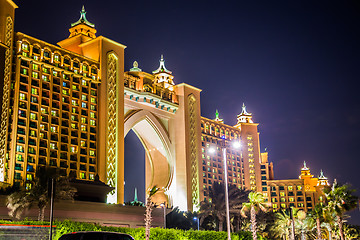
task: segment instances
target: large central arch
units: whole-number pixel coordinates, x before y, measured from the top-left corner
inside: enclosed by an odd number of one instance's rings
[[[172,206],[171,196],[169,193],[169,189],[171,185],[174,173],[174,159],[171,152],[171,144],[168,132],[159,119],[150,112],[146,110],[129,110],[125,116],[124,121],[124,139],[130,130],[133,130],[140,140],[145,150],[145,170],[146,174],[145,179],[145,188],[146,190],[154,186],[159,187],[159,192],[154,197],[153,202],[165,202]]]

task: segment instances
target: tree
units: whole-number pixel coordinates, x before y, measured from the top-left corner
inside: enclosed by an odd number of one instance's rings
[[[18,219],[20,218],[24,210],[30,209],[35,205],[39,208],[38,220],[43,222],[44,218],[44,212],[46,207],[50,200],[48,192],[48,185],[49,179],[54,178],[56,187],[55,190],[55,199],[58,200],[62,199],[64,200],[68,199],[69,200],[73,199],[76,189],[70,186],[69,179],[66,177],[60,176],[58,169],[54,168],[47,167],[45,168],[38,168],[36,172],[36,176],[34,181],[29,189],[22,188],[20,191],[10,194],[7,199],[7,206],[9,210],[9,215]]]
[[[245,203],[242,204],[241,213],[241,215],[245,217],[245,212],[249,210],[250,210],[251,232],[252,230],[253,240],[257,240],[257,229],[256,214],[259,210],[260,209],[264,211],[268,210],[267,209],[268,203],[266,202],[264,197],[262,193],[258,192],[250,192],[248,196],[249,202]]]
[[[310,214],[306,214],[305,211],[301,210],[299,210],[296,215],[295,226],[296,229],[300,236],[300,239],[302,240],[306,240],[306,235],[310,235],[312,240],[314,238],[313,235],[313,230],[316,228],[314,219],[313,218]]]
[[[330,189],[324,189],[327,202],[327,208],[331,211],[335,213],[336,217],[336,221],[338,225],[340,238],[342,240],[344,240],[343,223],[343,221],[344,213],[353,209],[356,208],[358,199],[357,197],[352,194],[356,190],[351,189],[349,185],[345,184],[343,185],[339,185],[336,180],[335,180],[333,184]]]
[[[277,212],[275,215],[275,220],[273,225],[271,229],[272,232],[274,233],[275,237],[283,238],[285,240],[285,239],[289,239],[291,228],[291,221],[290,214],[288,213],[284,210],[280,211],[282,212]]]
[[[316,221],[317,239],[321,240],[321,222],[324,220],[326,212],[325,213],[326,209],[325,206],[322,202],[315,205],[315,206],[312,212],[312,216],[314,217]]]
[[[160,189],[155,186],[148,190],[146,202],[145,224],[145,228],[146,240],[149,240],[150,238],[150,231],[152,219],[152,212],[155,205],[152,201],[152,198],[159,190]]]
[[[199,213],[200,221],[201,226],[206,218],[212,217],[216,220],[218,227],[219,231],[223,231],[223,225],[225,221],[226,215],[225,190],[225,185],[222,183],[214,183],[207,193],[212,202],[207,200],[201,202],[200,209],[200,215]],[[241,206],[242,203],[246,201],[249,191],[242,189],[240,189],[233,185],[230,185],[228,190],[229,198],[228,196],[229,202],[229,206],[230,214],[234,216],[239,213],[237,209],[236,211],[237,206]]]

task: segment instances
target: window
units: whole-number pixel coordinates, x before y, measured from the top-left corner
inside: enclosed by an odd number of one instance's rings
[[[54,57],[54,61],[59,62],[60,60],[60,56],[57,54],[55,54]]]
[[[86,131],[86,125],[81,125],[81,131]]]
[[[22,152],[23,154],[24,150],[24,147],[20,145],[17,145],[16,148],[17,153],[18,152]]]
[[[51,126],[51,132],[56,133],[57,133],[57,126]]]
[[[34,64],[33,62],[32,67],[32,69],[35,70],[39,70],[39,65],[38,64]]]
[[[32,72],[32,77],[36,79],[39,79],[39,73],[37,72]]]
[[[90,125],[93,126],[97,125],[96,124],[95,120],[90,119],[92,120],[90,120]]]
[[[89,150],[90,156],[95,156],[95,151],[94,150],[90,150],[90,152]]]
[[[285,192],[280,192],[280,196],[285,196]]]
[[[293,190],[293,186],[288,186],[288,190],[291,191]]]
[[[29,45],[26,43],[22,43],[21,48],[22,46],[22,50],[29,51]]]
[[[37,120],[37,114],[31,112],[30,115],[30,119],[33,120]]]
[[[82,102],[82,108],[87,108],[87,104],[84,102]]]
[[[70,152],[73,153],[77,153],[78,149],[77,151],[77,146],[71,146],[70,148]]]
[[[82,82],[81,82],[83,86],[87,86],[88,85],[86,80],[82,80]]]
[[[38,95],[38,89],[36,88],[31,88],[31,93],[35,95]]]
[[[96,103],[96,98],[92,97],[91,98],[91,103]]]
[[[20,100],[27,100],[26,94],[22,93],[20,93],[20,97],[19,95]]]
[[[87,101],[87,96],[83,94],[82,96],[82,100],[85,101]]]
[[[50,148],[56,150],[57,148],[57,144],[55,143],[50,143]]]
[[[302,190],[302,186],[297,186],[297,190],[300,191]]]

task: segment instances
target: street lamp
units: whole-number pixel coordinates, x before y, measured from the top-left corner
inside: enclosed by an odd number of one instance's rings
[[[196,221],[197,221],[197,229],[199,232],[199,218],[197,217],[192,218]]]
[[[228,145],[227,144],[225,140],[225,136],[223,136],[222,139],[222,144],[221,149],[223,158],[224,166],[225,189],[225,196],[226,214],[227,230],[228,240],[231,240],[230,223],[229,203],[228,194],[228,178],[227,159],[226,154]],[[241,147],[241,145],[239,141],[235,141],[231,144],[233,148],[237,148],[237,149]],[[209,148],[209,152],[210,154],[214,154],[216,150],[213,148]]]
[[[164,202],[165,203],[161,203],[160,205],[163,209],[164,223],[164,229],[166,229],[166,203]]]

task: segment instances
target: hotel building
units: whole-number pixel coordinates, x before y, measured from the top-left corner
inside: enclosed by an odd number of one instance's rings
[[[0,184],[4,186],[15,185],[31,188],[37,168],[49,166],[59,168],[62,175],[70,176],[79,180],[93,181],[98,175],[100,180],[115,188],[108,196],[108,202],[121,204],[124,200],[124,136],[133,129],[145,147],[146,188],[157,185],[160,189],[153,200],[159,202],[167,202],[169,206],[178,206],[183,210],[197,210],[201,201],[207,198],[206,193],[213,183],[224,181],[224,171],[228,172],[228,182],[238,187],[265,193],[274,204],[274,209],[286,206],[304,204],[304,208],[310,208],[307,196],[314,197],[313,191],[316,187],[306,190],[307,182],[312,186],[316,183],[307,175],[293,183],[289,180],[274,180],[273,165],[268,160],[268,152],[260,153],[258,123],[253,122],[252,116],[243,105],[235,126],[226,125],[217,112],[213,120],[201,116],[200,105],[200,89],[184,83],[175,84],[174,74],[165,67],[165,60],[161,56],[159,68],[150,73],[142,71],[136,61],[128,72],[124,72],[124,45],[102,36],[96,36],[95,25],[87,21],[85,9],[81,10],[79,20],[71,24],[69,36],[55,45],[22,33],[14,32],[15,9],[18,7],[10,0],[0,0],[0,84],[1,118],[0,147]],[[296,194],[293,199],[290,190],[290,182],[295,187],[302,186],[303,200]],[[221,150],[226,147],[227,170],[225,169]],[[232,146],[232,142],[239,142],[241,146],[238,150]],[[208,152],[209,148],[215,148],[213,155]],[[284,203],[283,197],[287,197]]]

